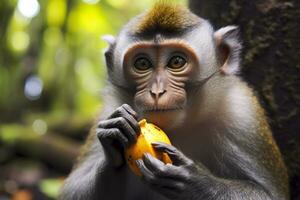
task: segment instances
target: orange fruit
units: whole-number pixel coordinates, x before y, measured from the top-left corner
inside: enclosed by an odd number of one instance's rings
[[[141,130],[140,134],[138,135],[136,143],[128,147],[125,151],[125,157],[128,164],[130,168],[136,175],[141,176],[141,173],[136,163],[136,160],[141,159],[143,158],[143,154],[145,153],[149,153],[153,156],[162,161],[165,163],[172,163],[171,159],[169,157],[166,153],[160,152],[157,151],[153,148],[151,143],[156,142],[163,142],[168,144],[172,144],[167,136],[160,128],[153,124],[149,123],[147,123],[145,119],[144,119],[139,122],[139,123]]]

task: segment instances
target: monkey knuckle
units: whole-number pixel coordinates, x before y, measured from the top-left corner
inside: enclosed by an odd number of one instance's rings
[[[166,169],[165,165],[161,166],[158,167],[158,172],[161,173],[165,173]]]
[[[137,115],[137,112],[136,112],[133,110],[131,111],[133,116],[136,117],[137,117],[138,113]]]
[[[126,124],[126,122],[125,118],[121,117],[118,117],[116,121],[117,125],[121,126],[125,124]]]
[[[122,135],[120,130],[117,128],[111,128],[113,129],[109,129],[109,132],[111,136],[116,137],[120,137]]]
[[[123,103],[121,107],[124,108],[122,107],[131,108],[128,104],[124,103],[124,105]]]
[[[105,129],[101,128],[97,128],[99,129],[96,129],[96,133],[99,138],[104,138],[110,135],[109,131]]]
[[[160,176],[164,174],[165,174],[165,169],[163,167],[159,167],[157,168],[153,171],[153,174],[156,176]]]
[[[122,116],[124,111],[124,108],[121,106],[117,108],[115,112],[116,115],[118,116]]]
[[[164,167],[166,171],[169,171],[173,169],[174,167],[174,165],[170,163],[167,163],[167,165],[166,163]]]
[[[104,127],[105,122],[102,120],[98,122],[97,127],[102,128]]]
[[[161,167],[158,169],[159,175],[163,175],[168,173],[170,170],[168,167],[164,166],[162,167]]]
[[[103,128],[96,128],[95,131],[97,135],[98,135],[98,134],[103,132]]]
[[[195,164],[193,160],[189,159],[187,159],[186,162],[186,167],[189,168],[194,168],[195,166]]]
[[[96,134],[99,139],[103,138],[104,133],[103,135],[103,129],[99,128],[96,129]]]
[[[105,132],[102,134],[102,137],[103,139],[108,138],[114,138],[114,135],[112,131],[109,130]]]
[[[185,178],[185,180],[189,180],[193,175],[193,172],[192,174],[191,170],[184,168],[183,170],[182,168],[181,175],[181,176]]]
[[[176,149],[178,148],[175,148],[175,147],[171,145],[165,144],[166,148],[175,153],[179,153],[180,152]]]
[[[123,107],[130,111],[135,117],[137,114],[130,105],[126,104],[123,104]]]
[[[193,179],[193,173],[190,171],[192,170],[190,170],[185,167],[180,167],[177,172],[177,175],[184,181],[189,181],[192,177]]]
[[[105,130],[104,130],[102,134],[102,138],[106,138],[115,139],[117,137],[117,133],[115,129],[107,129]]]

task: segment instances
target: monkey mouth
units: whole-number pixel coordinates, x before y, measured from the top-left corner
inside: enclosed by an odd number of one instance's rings
[[[183,109],[179,107],[177,108],[154,108],[146,109],[143,111],[147,113],[152,112],[162,113],[165,112],[170,112],[182,110]]]

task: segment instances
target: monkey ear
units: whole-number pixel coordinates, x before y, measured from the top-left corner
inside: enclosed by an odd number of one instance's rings
[[[113,45],[115,42],[115,37],[112,35],[103,35],[101,38],[105,41],[110,45]]]
[[[240,40],[239,34],[239,30],[237,26],[227,26],[217,30],[214,34],[216,44],[218,51],[219,62],[221,65],[221,69],[224,74],[234,74],[238,73],[239,69],[240,61],[240,53],[242,46]]]
[[[105,51],[104,54],[106,62],[107,68],[110,69],[111,69],[113,65],[112,66],[113,55],[112,50],[114,45],[115,45],[116,40],[114,36],[110,35],[105,35],[101,37],[104,41],[108,42],[109,46]]]

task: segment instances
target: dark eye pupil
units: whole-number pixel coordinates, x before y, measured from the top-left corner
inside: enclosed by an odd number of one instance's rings
[[[184,66],[186,62],[185,59],[179,56],[175,56],[177,57],[173,57],[170,62],[169,65],[169,67],[174,68],[180,68]]]
[[[146,70],[150,68],[151,66],[150,60],[149,62],[146,58],[140,58],[136,60],[134,64],[134,67],[137,69],[142,70]]]
[[[177,65],[181,63],[182,61],[182,59],[177,57],[177,58],[174,59],[174,64]]]

